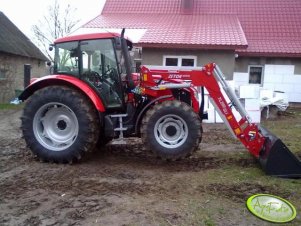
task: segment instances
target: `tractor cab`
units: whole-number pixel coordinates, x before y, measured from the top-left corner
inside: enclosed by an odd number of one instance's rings
[[[131,78],[131,62],[128,50],[132,48],[132,43],[116,34],[108,33],[98,33],[100,34],[95,34],[71,36],[59,39],[55,41],[54,49],[55,49],[54,65],[53,74],[74,76],[88,83],[100,97],[106,109],[119,109],[124,107],[124,94],[128,87],[127,78]],[[122,41],[125,40],[126,48],[122,48]]]

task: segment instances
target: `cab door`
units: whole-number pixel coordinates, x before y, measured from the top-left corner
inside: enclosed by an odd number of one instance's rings
[[[124,98],[122,82],[120,76],[116,54],[114,47],[113,39],[99,39],[97,40],[86,40],[80,42],[80,49],[82,54],[81,59],[81,65],[80,72],[81,78],[88,82],[92,86],[96,89],[104,103],[105,107],[109,109],[122,108],[124,104]]]

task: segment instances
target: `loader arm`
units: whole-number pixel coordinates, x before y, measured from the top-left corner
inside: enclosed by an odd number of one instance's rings
[[[236,95],[225,80],[223,75],[221,71],[218,66],[212,63],[205,66],[202,72],[205,79],[202,79],[203,86],[206,88],[209,94],[211,102],[212,102],[221,117],[233,136],[240,140],[243,145],[248,149],[251,154],[258,158],[265,141],[265,137],[261,134],[257,125],[252,122],[249,116],[239,100]],[[234,107],[241,115],[241,119],[238,121],[234,115],[230,105]],[[230,99],[230,103],[227,103],[226,98],[222,92],[221,87],[224,89],[225,93],[228,97]]]
[[[209,98],[233,136],[239,140],[248,150],[251,154],[257,158],[265,171],[269,175],[291,178],[301,178],[301,164],[298,158],[292,154],[282,141],[276,136],[260,125],[252,123],[251,119],[234,92],[229,86],[220,68],[213,62],[202,67],[194,68],[185,67],[179,68],[151,66],[142,66],[142,75],[143,79],[141,84],[146,90],[163,90],[167,88],[182,88],[191,86],[200,87],[205,87],[209,94]],[[240,115],[241,119],[237,120],[230,106],[234,107]],[[227,103],[226,96],[230,99],[230,103]]]

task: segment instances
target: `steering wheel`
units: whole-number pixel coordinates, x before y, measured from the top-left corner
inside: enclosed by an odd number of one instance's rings
[[[106,79],[110,77],[111,76],[109,76],[113,68],[111,68],[108,64],[105,71],[104,69],[104,73],[102,75],[103,79]],[[101,68],[102,68],[101,64],[100,67]]]
[[[103,76],[101,76],[98,72],[94,71],[87,71],[82,74],[85,79],[94,84],[100,85],[98,84],[101,83],[102,83],[104,79]]]

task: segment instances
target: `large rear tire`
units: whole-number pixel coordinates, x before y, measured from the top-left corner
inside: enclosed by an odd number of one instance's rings
[[[202,132],[200,119],[190,106],[182,102],[174,100],[175,101],[166,101],[162,103],[154,105],[146,114],[143,119],[141,132],[143,144],[157,156],[167,160],[177,160],[189,156],[193,151],[197,149],[201,138],[201,132]]]
[[[99,120],[96,109],[92,105],[90,101],[80,92],[70,88],[62,86],[49,86],[35,92],[26,102],[21,119],[23,135],[27,145],[34,154],[43,161],[47,161],[61,163],[71,163],[75,160],[81,159],[84,154],[94,149],[99,136]]]

